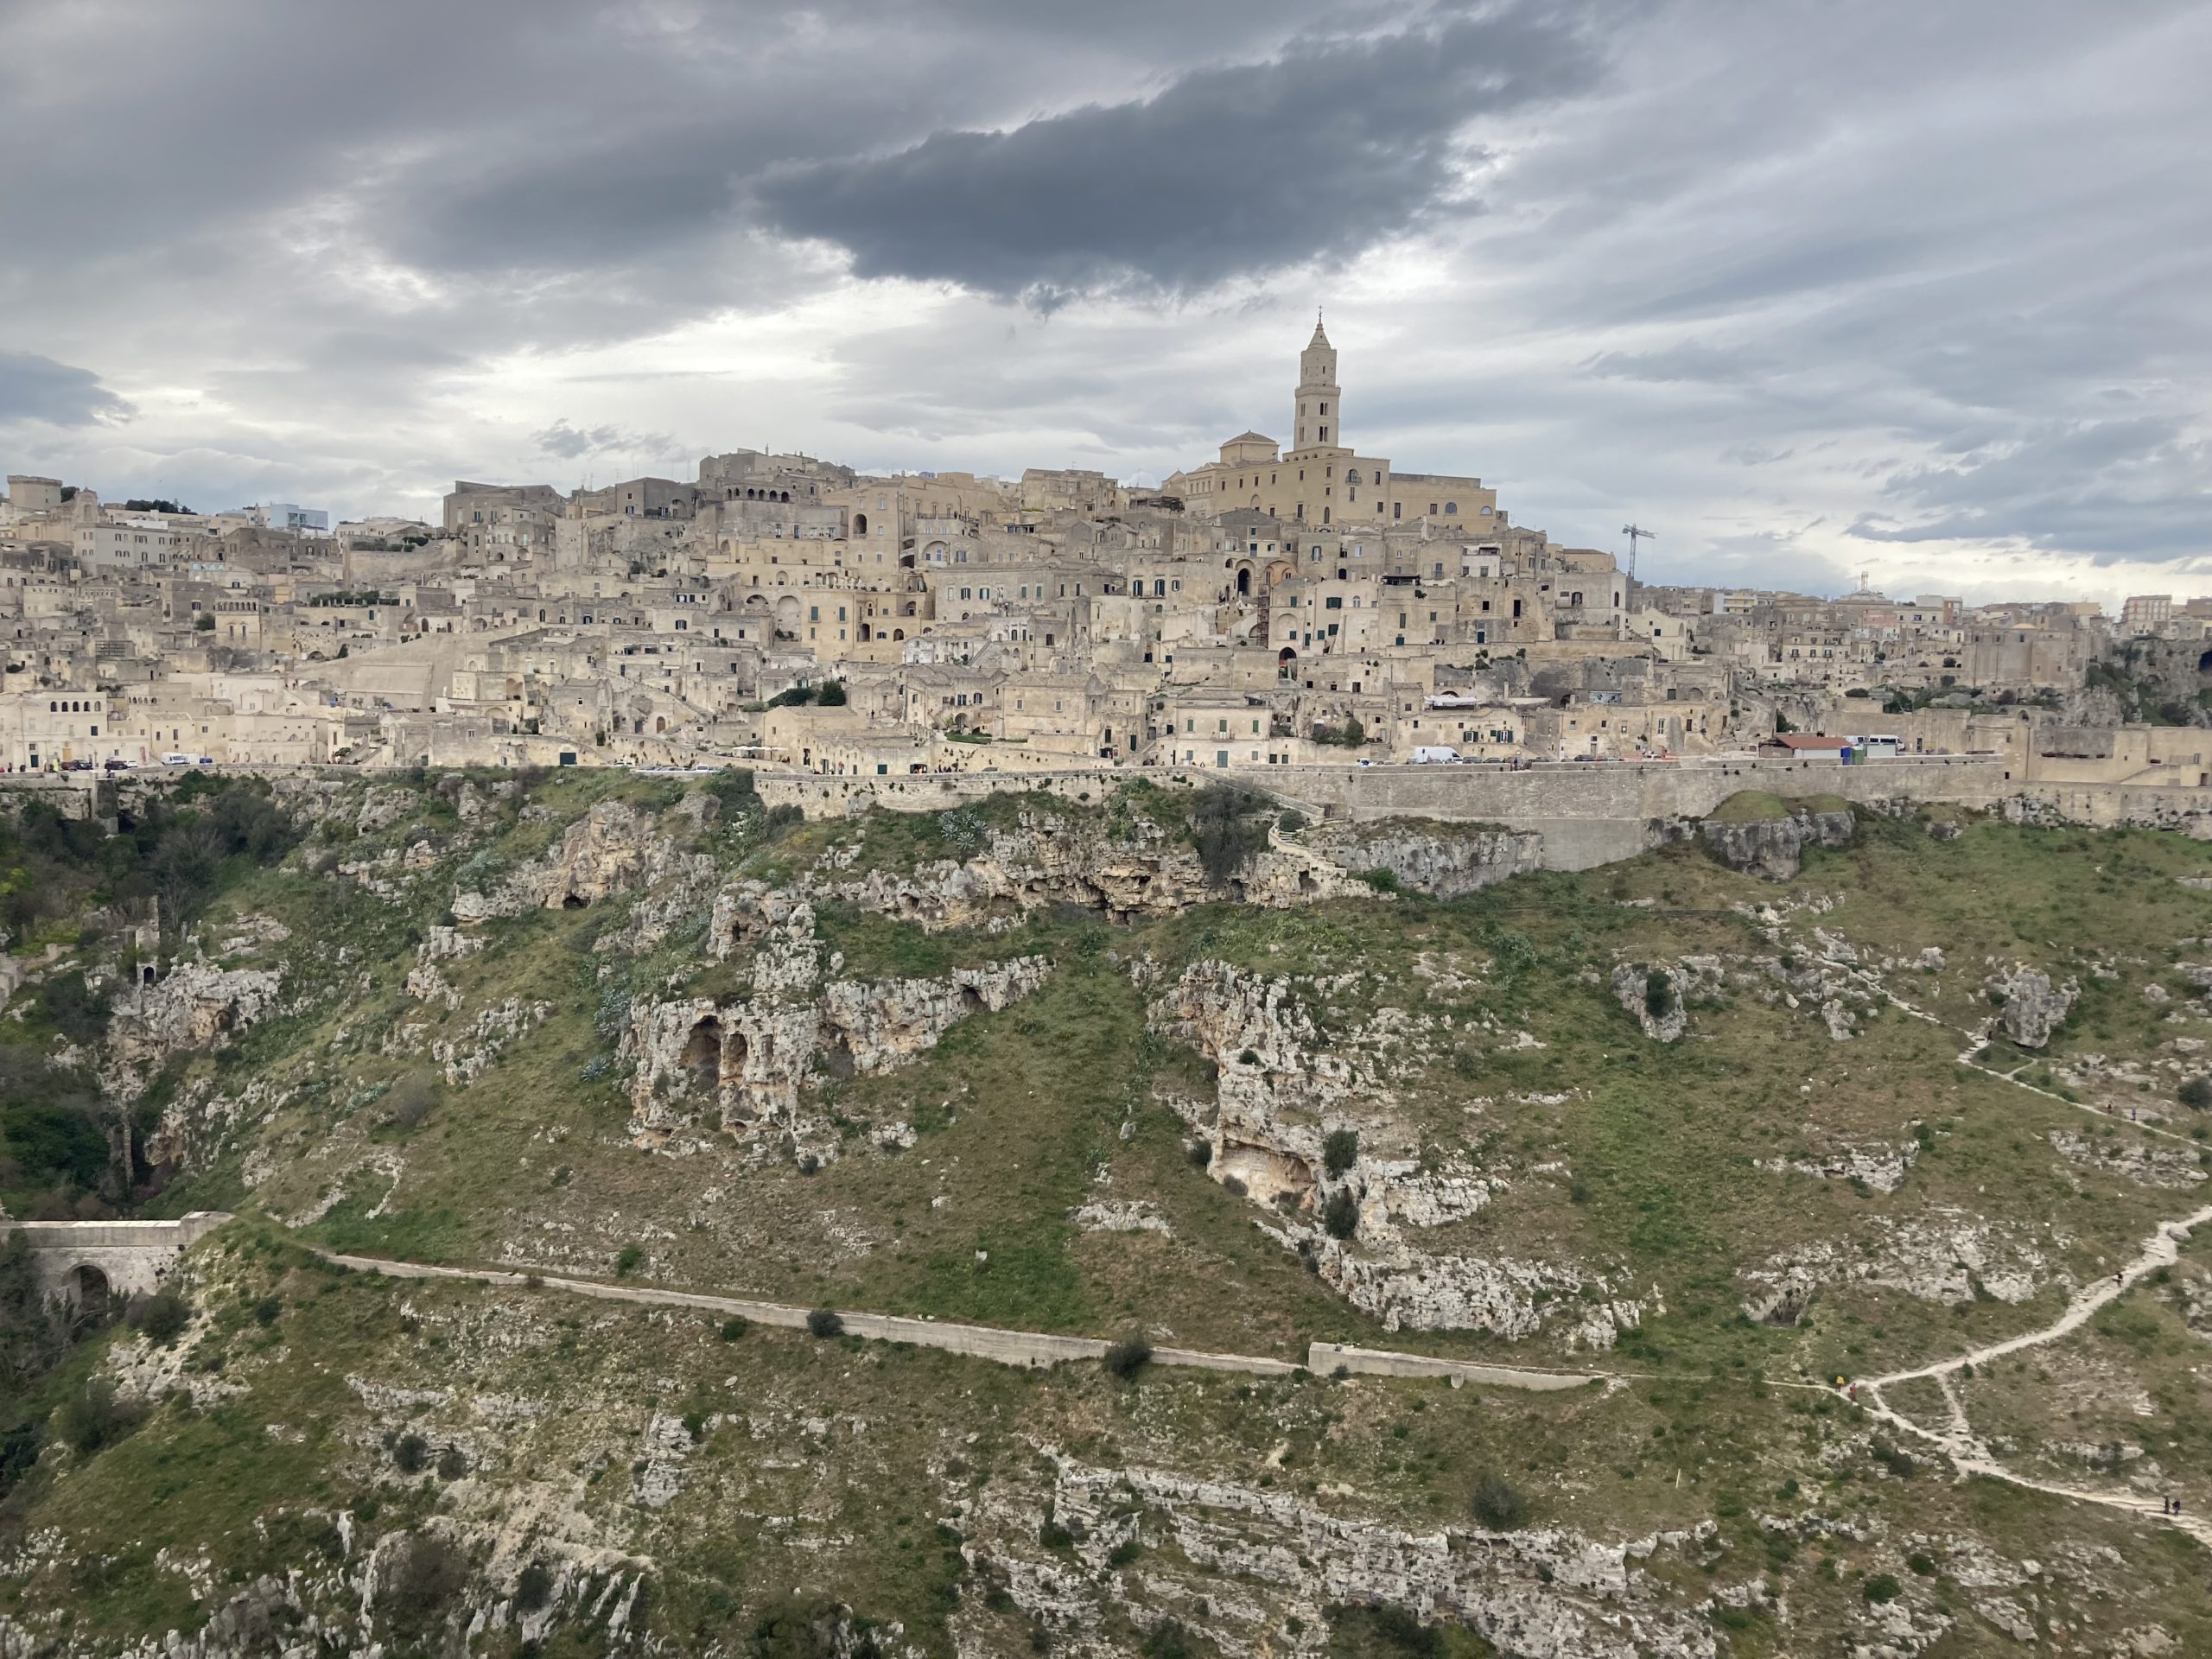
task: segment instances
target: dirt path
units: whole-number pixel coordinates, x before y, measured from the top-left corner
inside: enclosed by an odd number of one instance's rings
[[[2111,1279],[2101,1278],[2073,1296],[2062,1316],[2047,1326],[1917,1368],[1858,1381],[1857,1402],[1872,1417],[1936,1446],[1962,1475],[1979,1475],[2036,1491],[2136,1514],[2174,1526],[2212,1547],[2212,1522],[2194,1515],[2165,1514],[2160,1501],[2123,1492],[2090,1491],[2023,1476],[2002,1465],[1975,1435],[1951,1379],[1968,1368],[2063,1339],[2147,1275],[2177,1261],[2181,1242],[2212,1217],[2212,1204],[2176,1220],[2161,1223],[2135,1258]],[[1959,1065],[2109,1123],[2113,1115],[1982,1064],[1976,1057],[1987,1048],[1986,1033],[1957,1027],[1897,995],[1879,975],[1860,965],[1825,957],[1833,965],[1846,969],[1892,1007],[1914,1018],[1965,1038],[1967,1046],[1956,1057]],[[1935,1430],[1893,1409],[1882,1396],[1885,1387],[1917,1380],[1933,1380],[1940,1385],[1950,1419],[1948,1427]],[[2196,1146],[2188,1135],[2130,1118],[2130,1127],[2144,1135]]]

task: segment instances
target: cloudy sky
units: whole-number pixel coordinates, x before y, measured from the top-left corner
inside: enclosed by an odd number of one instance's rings
[[[1659,533],[1642,556],[1647,578],[1845,589],[1865,570],[1891,591],[2097,598],[2212,589],[2212,13],[2205,0],[1603,0],[1541,5],[1230,0],[901,0],[898,6],[545,0],[3,0],[0,12],[0,467],[213,509],[276,498],[362,514],[429,512],[454,477],[575,485],[648,473],[690,479],[699,454],[741,446],[798,448],[874,469],[1084,466],[1154,480],[1248,425],[1284,437],[1296,358],[1320,304],[1342,356],[1346,437],[1403,468],[1478,473],[1516,518],[1573,543],[1616,548],[1630,518]]]

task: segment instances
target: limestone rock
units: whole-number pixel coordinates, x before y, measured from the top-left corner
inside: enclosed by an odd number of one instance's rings
[[[1716,958],[1689,958],[1678,965],[1638,963],[1618,963],[1611,972],[1611,988],[1619,1005],[1636,1018],[1645,1036],[1664,1043],[1675,1042],[1688,1028],[1688,999],[1718,986],[1720,977],[1719,963]]]
[[[2018,963],[1989,980],[1989,988],[2004,999],[1999,1022],[2006,1035],[2019,1046],[2042,1048],[2069,1012],[2079,992],[2078,983],[2071,979],[2056,987],[2048,975]]]
[[[646,814],[626,803],[616,800],[598,803],[567,830],[559,843],[543,857],[517,868],[494,892],[457,891],[451,907],[459,921],[470,923],[537,908],[582,909],[619,893],[633,892],[680,880],[687,889],[712,878],[712,861],[685,851]]]
[[[1702,821],[1700,835],[1712,855],[1731,868],[1779,882],[1794,877],[1801,868],[1802,850],[1808,847],[1840,848],[1850,845],[1856,824],[1850,810],[1816,811],[1800,807],[1777,818],[1745,822]]]
[[[952,1026],[972,1013],[1000,1010],[1038,989],[1051,972],[1048,959],[1031,957],[954,970],[941,978],[879,982],[832,981],[810,1001],[761,994],[741,1000],[682,999],[632,1005],[622,1052],[638,1062],[632,1088],[632,1135],[644,1145],[666,1147],[679,1132],[706,1120],[706,1127],[739,1132],[763,1126],[798,1127],[801,1088],[816,1073],[838,1077],[877,1074],[907,1063],[931,1048]]]
[[[1307,833],[1306,839],[1349,874],[1387,870],[1408,889],[1448,900],[1517,874],[1543,868],[1544,838],[1540,832],[1514,830],[1497,826],[1452,825],[1387,820],[1353,825],[1320,825]]]
[[[233,1033],[249,1028],[274,1009],[279,991],[279,975],[274,970],[247,969],[222,970],[202,962],[180,964],[156,984],[137,986],[115,1012],[109,1032],[113,1084],[135,1096],[137,1071],[156,1067],[176,1053],[219,1046]]]

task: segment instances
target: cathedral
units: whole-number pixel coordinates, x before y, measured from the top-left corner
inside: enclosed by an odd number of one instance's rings
[[[1434,533],[1487,535],[1503,524],[1494,492],[1476,477],[1397,472],[1388,459],[1358,454],[1347,444],[1336,352],[1319,319],[1300,359],[1291,422],[1293,445],[1285,452],[1274,439],[1249,429],[1222,444],[1217,460],[1169,476],[1161,493],[1179,497],[1190,513],[1210,517],[1247,509],[1308,526],[1426,524]]]

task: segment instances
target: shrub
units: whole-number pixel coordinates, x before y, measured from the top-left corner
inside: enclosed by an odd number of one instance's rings
[[[827,1338],[841,1336],[844,1331],[844,1323],[840,1314],[827,1306],[812,1309],[807,1315],[806,1322],[809,1332],[817,1338]]]
[[[1202,1170],[1210,1166],[1214,1154],[1210,1141],[1201,1140],[1192,1144],[1188,1150],[1188,1157],[1194,1166]]]
[[[1328,1201],[1323,1211],[1324,1226],[1332,1236],[1340,1240],[1350,1239],[1357,1230],[1359,1220],[1359,1205],[1348,1189],[1339,1189]]]
[[[393,1553],[376,1595],[376,1605],[396,1630],[411,1634],[426,1631],[436,1624],[465,1586],[468,1573],[468,1561],[458,1548],[435,1535],[410,1534]]]
[[[629,1277],[645,1262],[646,1254],[642,1247],[635,1243],[624,1245],[615,1258],[614,1271],[618,1277]]]
[[[727,1344],[742,1339],[749,1329],[748,1322],[741,1316],[734,1316],[723,1321],[719,1332],[720,1339]]]
[[[1476,1487],[1471,1502],[1472,1513],[1479,1522],[1491,1530],[1503,1532],[1518,1529],[1526,1521],[1527,1507],[1523,1496],[1503,1478],[1494,1474],[1485,1476]]]
[[[1938,1570],[1937,1562],[1927,1554],[1916,1552],[1907,1557],[1907,1566],[1916,1576],[1931,1577],[1936,1575]]]
[[[1220,1184],[1225,1192],[1233,1197],[1242,1198],[1248,1196],[1249,1189],[1246,1183],[1239,1178],[1232,1175],[1224,1177]]]
[[[550,1600],[553,1583],[551,1572],[543,1563],[533,1560],[524,1567],[518,1577],[514,1597],[515,1606],[520,1611],[529,1612],[543,1609]]]
[[[1106,1557],[1109,1568],[1119,1568],[1133,1563],[1141,1553],[1141,1545],[1135,1538],[1130,1538],[1115,1546]]]
[[[273,1325],[283,1313],[283,1302],[280,1296],[270,1294],[258,1299],[252,1306],[252,1316],[257,1323],[265,1326]]]
[[[1674,1012],[1676,1005],[1676,994],[1671,976],[1664,969],[1655,967],[1648,970],[1645,980],[1643,1001],[1646,1011],[1654,1020],[1664,1020]]]
[[[1284,810],[1277,817],[1277,827],[1278,830],[1286,835],[1294,834],[1306,828],[1309,821],[1305,814],[1296,808]]]
[[[190,1308],[174,1290],[164,1289],[132,1298],[124,1314],[127,1324],[149,1341],[158,1345],[168,1344],[181,1333],[190,1321]]]
[[[1192,845],[1209,885],[1222,887],[1247,865],[1268,841],[1266,820],[1255,817],[1261,803],[1246,791],[1224,785],[1212,785],[1199,791],[1192,808],[1190,836]]]
[[[846,688],[841,681],[828,681],[820,687],[816,697],[817,705],[825,707],[845,707],[849,701]]]
[[[63,1401],[52,1417],[54,1434],[80,1457],[91,1455],[125,1437],[139,1423],[143,1412],[136,1403],[119,1399],[111,1383],[101,1378],[90,1378]]]
[[[429,1079],[418,1073],[400,1078],[384,1097],[384,1120],[386,1124],[404,1130],[412,1130],[426,1120],[435,1103],[435,1093]]]
[[[393,1461],[402,1473],[411,1475],[420,1473],[429,1464],[429,1443],[421,1434],[410,1432],[399,1437],[392,1446]]]
[[[1351,1170],[1357,1160],[1358,1152],[1358,1135],[1356,1129],[1342,1128],[1330,1132],[1323,1141],[1323,1160],[1325,1167],[1332,1177],[1341,1177]]]
[[[1399,894],[1402,890],[1401,880],[1395,872],[1388,868],[1377,868],[1360,873],[1358,879],[1377,893],[1392,895]]]
[[[1134,1336],[1112,1344],[1103,1355],[1103,1363],[1109,1374],[1122,1380],[1131,1379],[1152,1361],[1154,1351],[1151,1344],[1141,1336]]]
[[[1902,1593],[1902,1586],[1895,1575],[1885,1573],[1870,1579],[1863,1585],[1862,1592],[1865,1599],[1871,1604],[1884,1604],[1895,1599]]]
[[[467,1456],[460,1447],[449,1446],[441,1454],[435,1465],[438,1477],[448,1481],[457,1480],[468,1473],[469,1465]]]
[[[2178,1091],[2180,1102],[2194,1109],[2202,1110],[2212,1107],[2212,1076],[2199,1075],[2190,1078],[2182,1084]]]

